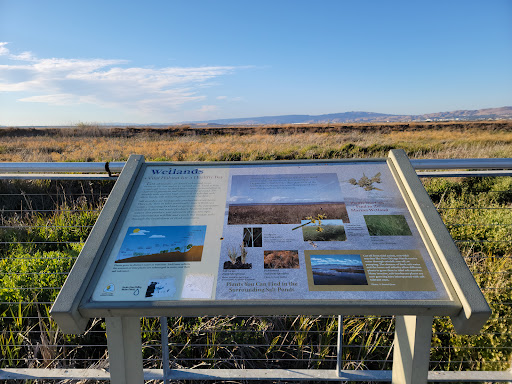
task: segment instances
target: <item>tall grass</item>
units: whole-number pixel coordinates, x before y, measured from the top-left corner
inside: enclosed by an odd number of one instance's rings
[[[220,161],[304,159],[320,159],[377,156],[385,156],[390,149],[401,148],[414,158],[487,157],[512,157],[512,129],[500,130],[485,129],[476,127],[471,129],[447,130],[373,130],[369,129],[332,132],[309,132],[293,134],[282,134],[258,133],[243,135],[222,135],[176,136],[171,134],[145,133],[131,137],[99,135],[94,134],[78,137],[62,135],[32,136],[12,136],[2,137],[0,148],[0,161],[124,161],[133,153],[144,154],[148,160],[191,161]]]

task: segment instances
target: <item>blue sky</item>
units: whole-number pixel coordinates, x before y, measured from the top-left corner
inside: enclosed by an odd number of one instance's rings
[[[306,173],[302,174],[281,174],[259,175],[233,175],[230,194],[229,203],[238,204],[294,204],[309,203],[332,202],[340,202],[342,197],[338,179],[336,173],[321,173],[311,174]]]
[[[342,0],[308,1],[292,0],[220,1],[78,1],[0,0],[0,125],[38,125],[127,122],[136,123],[169,123],[194,120],[291,114],[318,114],[351,111],[366,111],[401,114],[415,114],[512,105],[512,4],[511,0],[389,1]]]
[[[316,254],[311,256],[311,261],[312,267],[318,267],[328,265],[341,265],[345,266],[349,265],[354,266],[362,266],[361,256],[357,254],[330,254],[324,255]]]

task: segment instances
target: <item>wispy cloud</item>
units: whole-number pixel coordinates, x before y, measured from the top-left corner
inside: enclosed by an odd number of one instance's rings
[[[30,52],[24,52],[20,54],[11,54],[6,42],[0,42],[0,58],[5,64],[0,64],[0,92],[8,93],[21,92],[25,94],[17,100],[24,102],[33,102],[61,106],[87,103],[109,108],[122,108],[147,113],[160,112],[164,110],[175,110],[187,103],[207,99],[201,90],[216,78],[233,73],[239,67],[227,66],[146,68],[129,66],[129,62],[125,60],[102,59],[98,58],[88,59],[39,58]],[[215,110],[209,105],[204,107],[203,111]]]
[[[5,42],[0,42],[0,55],[5,55],[9,54],[9,51],[7,47],[5,46],[9,43]]]

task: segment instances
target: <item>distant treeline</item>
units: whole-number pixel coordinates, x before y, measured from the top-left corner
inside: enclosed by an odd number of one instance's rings
[[[425,131],[429,130],[466,131],[480,130],[497,131],[512,131],[512,120],[501,120],[499,121],[462,121],[440,122],[407,122],[385,123],[354,123],[350,124],[340,123],[300,125],[238,126],[207,127],[182,125],[178,126],[156,127],[151,126],[123,127],[106,127],[98,125],[86,125],[69,128],[49,127],[26,128],[12,127],[0,128],[0,137],[22,137],[45,136],[78,137],[131,137],[143,135],[154,136],[164,135],[172,137],[210,135],[225,135],[280,134],[319,133],[375,132],[386,133],[400,131]]]

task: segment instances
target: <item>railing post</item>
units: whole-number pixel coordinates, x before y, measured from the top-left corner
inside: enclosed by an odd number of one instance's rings
[[[339,315],[338,318],[338,323],[337,344],[337,368],[336,368],[338,377],[342,375],[340,374],[343,369],[342,351],[343,347],[343,316]]]
[[[395,316],[395,333],[393,357],[392,380],[392,384],[420,384],[427,383],[430,356],[430,352],[432,333],[433,316],[417,316],[410,315],[406,316]]]
[[[110,370],[111,384],[144,384],[142,356],[142,346],[141,337],[140,318],[136,317],[120,317],[110,318],[106,317],[107,335],[107,339]]]
[[[169,346],[167,317],[160,317],[161,329],[161,333],[162,355],[162,366],[163,370],[164,384],[169,384],[171,379],[170,376],[170,367],[169,350]]]

